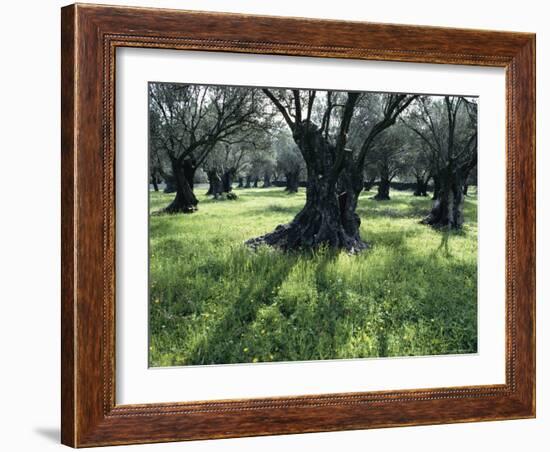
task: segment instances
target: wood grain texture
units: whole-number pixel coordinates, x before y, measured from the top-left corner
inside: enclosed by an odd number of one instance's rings
[[[535,409],[535,38],[532,34],[242,15],[76,4],[62,9],[62,442],[73,447],[292,433],[534,417]],[[506,281],[506,381],[504,385],[219,401],[119,406],[115,404],[115,178],[114,99],[116,48],[124,46],[379,60],[506,67],[507,134]]]
[[[76,311],[74,304],[76,298],[74,294],[74,252],[75,248],[74,231],[74,175],[75,125],[75,66],[74,51],[75,47],[74,8],[62,9],[62,19],[61,40],[62,44],[61,59],[62,82],[61,87],[62,96],[61,101],[62,120],[61,141],[61,216],[62,238],[61,242],[62,250],[61,294],[62,298],[61,339],[62,346],[61,355],[61,373],[62,407],[63,419],[61,433],[61,439],[64,444],[75,444],[74,424],[75,420],[75,412],[76,388],[74,384],[75,370],[74,352],[75,348],[75,325],[74,318]]]

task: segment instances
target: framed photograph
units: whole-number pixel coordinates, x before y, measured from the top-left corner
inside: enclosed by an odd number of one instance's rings
[[[535,417],[535,38],[534,34],[75,4],[62,8],[62,443],[79,447],[524,418]]]

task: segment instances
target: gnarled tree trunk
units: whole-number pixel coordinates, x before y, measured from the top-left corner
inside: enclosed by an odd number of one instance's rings
[[[246,183],[244,188],[251,188],[252,178],[252,176],[248,175],[246,177]]]
[[[342,224],[347,234],[354,237],[366,247],[359,234],[361,220],[359,216],[356,212],[359,196],[364,187],[365,183],[363,176],[362,170],[356,167],[354,161],[350,159],[346,162],[345,167],[339,179],[338,186],[340,211]]]
[[[208,189],[206,193],[207,196],[213,194],[213,178],[215,174],[215,170],[213,173],[213,170],[208,170],[206,171],[209,187],[208,185]]]
[[[374,185],[375,183],[375,177],[372,177],[364,181],[364,190],[366,191],[370,191]]]
[[[164,178],[165,183],[165,187],[163,191],[163,192],[167,194],[171,193],[175,193],[177,189],[175,179],[175,177],[171,175],[166,175]]]
[[[390,179],[385,176],[381,176],[380,183],[379,181],[377,194],[375,195],[374,199],[379,200],[390,200],[390,195],[389,197],[390,189]]]
[[[235,171],[234,168],[230,168],[223,173],[222,180],[222,190],[224,193],[228,193],[232,191],[233,187],[232,187],[234,175],[235,175]]]
[[[249,246],[255,247],[264,244],[287,250],[317,248],[322,245],[337,249],[344,249],[351,253],[356,253],[366,248],[366,244],[360,239],[358,225],[352,226],[348,229],[344,228],[343,213],[341,201],[337,195],[336,185],[338,177],[332,174],[334,163],[334,146],[326,141],[317,127],[313,124],[304,122],[295,126],[294,137],[304,156],[307,166],[306,204],[290,223],[278,226],[274,231],[260,237],[246,241]]]
[[[186,159],[182,162],[174,158],[171,163],[174,177],[174,184],[176,188],[176,196],[174,199],[164,210],[168,213],[191,213],[197,210],[198,201],[193,192],[193,182],[196,169],[195,165],[190,159]]]
[[[435,200],[438,198],[439,192],[441,187],[441,183],[440,176],[438,175],[434,175],[433,178],[433,194],[432,199]]]
[[[271,185],[270,175],[266,172],[265,174],[264,172],[263,183],[263,188],[267,188],[271,187],[272,183]]]
[[[416,176],[416,186],[415,190],[413,194],[415,196],[427,196],[427,191],[428,179],[424,179],[424,178],[420,176]]]
[[[222,189],[224,198],[228,200],[235,200],[239,197],[233,192],[233,179],[236,172],[235,168],[230,168],[224,172],[221,182],[222,184]]]
[[[154,191],[156,192],[160,191],[159,190],[158,184],[156,176],[153,175],[151,178],[151,182],[153,186]]]
[[[236,188],[243,188],[244,186],[244,180],[242,176],[238,178],[238,187]]]
[[[378,185],[378,189],[377,193],[373,199],[380,201],[386,200],[390,200],[390,195],[389,197],[391,180],[390,175],[390,170],[386,162],[379,163],[379,169],[380,181]]]
[[[211,195],[216,199],[220,197],[223,191],[223,185],[222,180],[217,169],[210,169],[207,171],[207,175],[209,183],[209,189],[206,194]]]
[[[431,212],[422,221],[422,223],[438,227],[448,227],[451,229],[460,229],[464,222],[464,216],[463,212],[464,204],[463,179],[460,174],[460,171],[448,167],[439,174],[439,189],[437,193],[437,197],[434,201]]]
[[[285,190],[289,193],[296,193],[298,192],[299,184],[299,170],[295,170],[297,171],[291,171],[286,173],[285,175],[286,179],[286,183]]]

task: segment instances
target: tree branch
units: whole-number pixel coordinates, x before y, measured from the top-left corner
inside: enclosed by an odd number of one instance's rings
[[[294,130],[295,125],[286,109],[270,90],[264,88],[262,90],[266,96],[270,99],[277,109],[280,111],[291,130]]]

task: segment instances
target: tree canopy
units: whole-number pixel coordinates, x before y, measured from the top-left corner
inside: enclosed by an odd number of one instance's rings
[[[434,201],[433,208],[423,221],[429,225],[460,228],[463,222],[462,207],[467,183],[477,163],[477,99],[472,97],[300,89],[257,88],[161,83],[149,83],[150,179],[156,188],[161,180],[175,185],[175,199],[165,208],[168,213],[191,213],[197,210],[199,200],[195,196],[194,187],[197,171],[206,175],[209,183],[208,194],[218,199],[235,199],[237,195],[233,188],[237,180],[239,188],[279,185],[294,194],[302,183],[306,190],[306,201],[302,210],[291,222],[248,242],[253,247],[265,244],[284,249],[310,248],[325,245],[355,253],[368,247],[359,232],[361,220],[356,211],[358,198],[362,191],[375,183],[379,186],[375,199],[383,201],[390,198],[390,186],[396,181],[413,180],[415,195],[426,196],[431,179]]]

